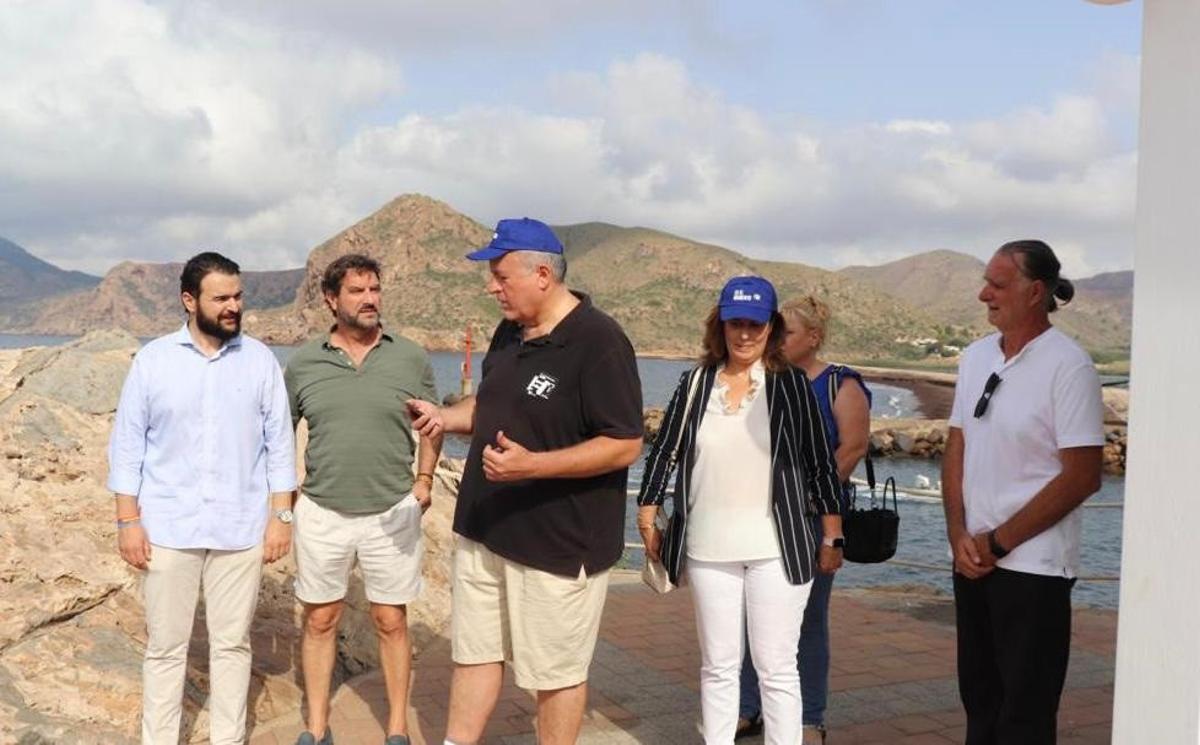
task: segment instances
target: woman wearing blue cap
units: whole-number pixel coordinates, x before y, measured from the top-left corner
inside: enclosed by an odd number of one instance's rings
[[[837,470],[814,393],[804,373],[787,362],[782,349],[785,329],[772,284],[760,277],[738,277],[728,281],[707,321],[700,365],[682,376],[646,462],[639,502],[638,525],[649,555],[661,558],[672,581],[678,582],[685,566],[693,592],[701,651],[702,732],[706,743],[732,743],[737,725],[739,669],[746,637],[760,682],[766,744],[793,745],[801,740],[802,697],[795,658],[803,613],[815,573],[836,569],[836,553],[817,550],[820,543],[809,516],[818,513],[825,535],[841,535]],[[652,523],[676,464],[674,511],[664,535]]]
[[[812,384],[838,470],[844,509],[848,504],[851,490],[850,476],[868,450],[871,395],[859,372],[847,366],[828,363],[818,356],[827,336],[832,309],[824,302],[811,294],[784,303],[779,310],[787,327],[782,348],[790,363],[806,372]],[[804,708],[804,745],[818,745],[825,741],[824,715],[827,707],[830,660],[829,614],[833,574],[822,572],[815,577],[804,615],[798,658]],[[759,684],[748,655],[743,661],[741,676],[741,698],[738,731],[749,733],[761,727]],[[822,541],[823,551],[834,549],[842,535],[824,532],[820,520],[814,520],[814,527]]]

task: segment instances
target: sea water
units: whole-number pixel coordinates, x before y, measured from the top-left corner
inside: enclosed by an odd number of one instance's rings
[[[880,481],[893,475],[900,489],[900,539],[896,559],[939,567],[943,569],[917,569],[892,564],[870,565],[846,564],[837,576],[837,587],[914,586],[943,593],[950,593],[950,563],[941,504],[908,499],[903,490],[927,483],[937,486],[940,476],[940,460],[891,457],[875,460],[875,471]],[[1101,490],[1087,501],[1083,510],[1083,538],[1080,579],[1072,597],[1076,604],[1116,608],[1118,583],[1088,578],[1119,575],[1122,510],[1118,508],[1090,508],[1087,504],[1122,504],[1124,495],[1124,478],[1105,476]],[[645,407],[665,407],[683,372],[693,364],[688,360],[638,359]],[[900,387],[871,383],[874,418],[920,416],[919,404],[914,393]],[[440,396],[460,391],[462,354],[458,353],[432,353],[431,359]],[[0,335],[0,348],[59,345],[74,337]],[[626,523],[626,541],[636,544],[641,540],[635,526],[636,507],[631,496]],[[444,451],[451,457],[465,457],[467,446],[466,438],[448,437]],[[637,491],[642,476],[642,459],[630,468],[629,489]],[[624,562],[639,567],[642,561],[641,549],[630,547]],[[278,358],[284,365],[294,347],[273,347]],[[478,388],[481,355],[477,355],[472,369],[473,387]],[[863,477],[863,468],[860,464],[857,475]]]
[[[889,476],[894,477],[899,488],[900,538],[896,558],[904,561],[943,567],[939,570],[912,568],[893,564],[865,565],[847,563],[837,576],[838,587],[914,586],[943,593],[951,593],[950,561],[942,505],[908,497],[903,490],[924,484],[939,485],[941,460],[903,457],[876,458],[875,471],[880,484]],[[1083,512],[1083,543],[1081,551],[1081,578],[1111,578],[1119,575],[1122,509],[1084,507]],[[645,407],[664,407],[691,361],[639,358],[638,363]],[[872,417],[876,419],[920,416],[920,406],[915,394],[905,388],[869,382],[873,394]],[[1080,579],[1072,597],[1076,604],[1116,608],[1118,582],[1098,579]],[[435,353],[431,355],[440,395],[459,390],[461,354]],[[1092,504],[1121,504],[1124,498],[1124,478],[1106,475],[1100,491],[1087,501]],[[642,542],[635,525],[636,505],[631,497],[626,519],[626,542],[637,544]],[[465,439],[449,438],[446,447],[447,454],[461,458],[467,449]],[[629,489],[636,491],[640,485],[643,463],[641,459],[630,468]],[[633,567],[642,565],[641,549],[630,547],[624,561]],[[855,475],[865,480],[865,468],[860,464]],[[477,388],[479,371],[475,364],[473,385]],[[864,488],[863,499],[870,499]]]

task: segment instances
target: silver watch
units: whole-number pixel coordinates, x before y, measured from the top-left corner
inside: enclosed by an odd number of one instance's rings
[[[284,508],[276,511],[274,515],[279,521],[285,524],[291,524],[294,518],[294,514],[292,510],[288,508]]]

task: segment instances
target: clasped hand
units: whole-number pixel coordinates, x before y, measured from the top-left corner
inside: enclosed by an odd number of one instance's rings
[[[957,534],[952,542],[952,547],[954,558],[954,571],[970,579],[979,579],[989,574],[995,569],[996,557],[992,554],[988,541],[987,532],[977,534],[973,536],[964,530]]]

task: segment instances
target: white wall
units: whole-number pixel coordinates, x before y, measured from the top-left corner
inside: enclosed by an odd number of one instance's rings
[[[1143,0],[1144,18],[1133,327],[1131,402],[1122,559],[1113,742],[1121,744],[1161,743],[1168,745],[1200,743],[1200,472],[1200,191],[1200,0]]]

